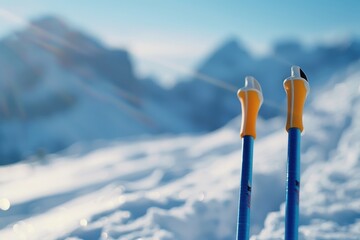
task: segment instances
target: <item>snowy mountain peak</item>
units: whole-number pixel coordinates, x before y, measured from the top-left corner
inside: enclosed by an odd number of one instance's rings
[[[27,44],[34,44],[58,49],[57,51],[66,49],[70,49],[77,52],[84,53],[91,53],[100,51],[104,49],[99,41],[95,38],[86,34],[80,30],[76,28],[74,28],[61,18],[51,15],[43,17],[32,20],[27,28],[23,30],[16,33],[17,39],[20,42]],[[8,41],[13,41],[11,37]]]
[[[231,70],[235,68],[238,69],[246,68],[251,62],[251,57],[246,48],[241,45],[236,39],[230,39],[223,44],[215,50],[205,62],[200,66],[199,71],[208,75],[226,80],[233,77]],[[225,76],[229,74],[230,72],[231,76]]]
[[[230,39],[226,41],[225,42],[225,43],[220,46],[213,54],[213,56],[219,57],[226,56],[230,54],[233,56],[238,56],[240,55],[245,57],[246,55],[246,58],[249,54],[244,46],[236,39]]]
[[[245,50],[245,49],[241,43],[236,39],[230,39],[226,41],[225,42],[225,43],[219,47],[219,48],[218,52],[225,51],[225,52],[234,50],[239,51],[247,52]]]
[[[55,16],[51,15],[47,15],[39,18],[37,18],[31,21],[31,25],[51,32],[57,32],[55,33],[61,32],[65,32],[70,31],[70,28],[68,24],[62,18]]]

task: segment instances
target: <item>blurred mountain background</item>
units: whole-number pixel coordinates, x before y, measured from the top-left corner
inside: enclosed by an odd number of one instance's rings
[[[13,32],[0,40],[0,142],[0,164],[8,164],[33,156],[39,157],[60,151],[78,142],[89,144],[101,140],[110,140],[156,134],[201,133],[216,130],[240,114],[240,106],[236,96],[237,89],[243,85],[243,80],[246,75],[254,75],[261,83],[266,101],[260,112],[261,118],[268,119],[284,114],[285,95],[281,83],[289,74],[289,67],[293,64],[300,65],[309,76],[311,83],[311,91],[315,92],[329,84],[334,74],[340,75],[353,63],[360,59],[360,41],[356,37],[325,45],[320,43],[310,47],[295,39],[278,41],[268,54],[260,56],[255,55],[241,43],[241,39],[232,38],[226,40],[199,61],[199,65],[184,77],[178,79],[173,87],[164,87],[155,76],[139,77],[131,53],[126,49],[111,48],[105,45],[96,37],[75,27],[60,17],[50,15],[33,19],[25,28]]]

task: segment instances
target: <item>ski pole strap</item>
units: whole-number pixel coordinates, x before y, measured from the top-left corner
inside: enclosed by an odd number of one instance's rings
[[[287,118],[286,129],[288,132],[290,128],[298,128],[302,132],[304,128],[303,126],[303,122],[302,118],[303,114],[303,108],[308,94],[310,90],[309,84],[307,78],[305,74],[300,67],[296,66],[291,66],[291,75],[289,78],[285,79],[283,84],[285,91],[287,95]]]
[[[247,76],[245,79],[245,86],[239,90],[237,94],[242,106],[242,120],[240,136],[242,137],[247,136],[252,136],[255,140],[256,136],[256,121],[258,113],[263,101],[263,96],[260,84],[259,84],[255,78],[251,76]]]

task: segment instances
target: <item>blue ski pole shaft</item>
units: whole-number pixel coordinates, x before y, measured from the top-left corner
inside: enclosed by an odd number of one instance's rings
[[[259,110],[263,101],[261,86],[254,77],[248,76],[245,79],[245,86],[239,90],[237,94],[242,106],[242,122],[240,135],[243,141],[242,154],[242,165],[240,189],[237,229],[237,240],[249,240],[250,224],[251,189],[252,177],[253,153],[254,140],[256,137],[256,121]]]
[[[241,182],[240,187],[239,210],[238,217],[237,234],[237,239],[240,240],[249,239],[250,219],[251,195],[252,172],[253,152],[253,146],[254,140],[252,136],[243,136],[243,151],[242,155],[243,159],[242,161]]]
[[[298,240],[299,211],[300,184],[300,146],[301,134],[300,129],[296,128],[290,128],[288,132],[288,152],[287,175],[286,200],[285,221],[285,240]]]

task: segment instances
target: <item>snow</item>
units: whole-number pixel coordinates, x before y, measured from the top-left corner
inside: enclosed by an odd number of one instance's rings
[[[58,155],[47,156],[41,161],[28,161],[0,168],[0,239],[71,239],[120,239],[124,240],[139,239],[183,240],[202,239],[235,239],[235,234],[241,159],[241,142],[239,136],[240,121],[238,117],[221,129],[208,134],[151,137],[138,140],[105,143],[93,149],[85,144],[72,147],[81,150],[82,154],[71,154],[71,149]],[[359,139],[360,129],[360,104],[359,65],[355,65],[345,78],[339,78],[334,86],[323,92],[306,106],[307,110],[304,118],[306,132],[303,136],[302,147],[302,161],[300,219],[300,239],[357,239],[360,235],[360,143]],[[252,239],[283,239],[284,229],[284,210],[287,139],[283,117],[258,121],[258,137],[255,143],[251,224]]]

